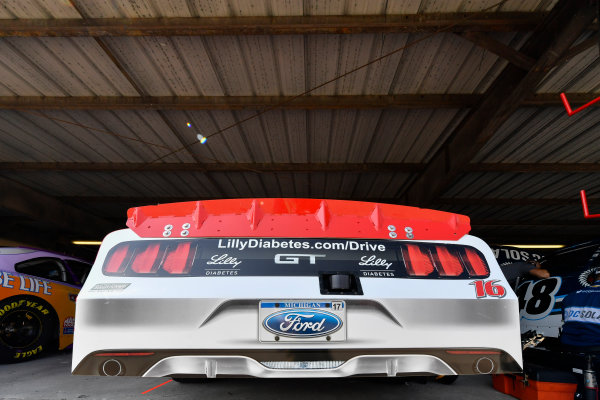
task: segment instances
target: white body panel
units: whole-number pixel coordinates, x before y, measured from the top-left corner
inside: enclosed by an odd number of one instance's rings
[[[507,290],[503,298],[476,298],[473,279],[442,279],[360,278],[364,295],[321,295],[319,288],[319,278],[310,276],[294,277],[279,276],[267,277],[238,276],[202,277],[130,277],[104,276],[102,266],[109,250],[121,241],[142,240],[130,229],[112,232],[104,240],[93,268],[77,300],[73,369],[88,355],[96,351],[175,350],[277,350],[283,348],[287,351],[306,349],[454,349],[467,348],[498,349],[512,357],[518,365],[522,364],[519,327],[518,300],[506,282],[490,248],[480,239],[467,235],[457,241],[437,242],[473,246],[483,253],[490,268],[489,280],[495,280]],[[339,342],[319,343],[296,342],[292,343],[260,342],[258,336],[259,316],[258,301],[280,299],[317,300],[345,299],[347,306],[347,340]],[[265,372],[251,359],[248,363],[248,375],[276,377],[307,376],[315,372],[282,370]],[[363,361],[366,370],[346,365],[347,373],[321,371],[321,376],[342,376],[369,372],[369,361]],[[96,284],[129,283],[125,289],[103,291],[91,290]],[[440,368],[450,374],[440,361],[426,373],[439,373]],[[182,365],[197,365],[188,358],[179,357]],[[204,371],[206,359],[197,360],[198,368]],[[397,372],[415,373],[408,367]],[[372,373],[382,373],[380,364]],[[176,373],[192,373],[184,368]],[[389,359],[391,363],[407,364]],[[146,376],[161,376],[149,372]]]

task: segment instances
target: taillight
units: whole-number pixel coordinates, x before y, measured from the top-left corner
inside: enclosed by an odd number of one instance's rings
[[[485,276],[489,275],[489,268],[487,264],[480,254],[473,249],[469,248],[465,248],[464,250],[466,254],[467,261],[467,270],[471,276]]]
[[[159,260],[157,260],[160,249],[160,244],[149,244],[146,248],[141,250],[139,253],[135,254],[134,259],[131,265],[131,270],[137,273],[145,274],[150,273],[154,273],[158,268],[159,264]]]
[[[129,246],[127,245],[120,245],[111,250],[111,251],[104,266],[104,272],[111,273],[119,273],[123,271],[127,263],[125,262],[128,254]]]
[[[457,254],[447,247],[443,246],[435,246],[435,252],[437,256],[436,265],[438,272],[440,276],[459,276],[463,274],[464,270],[463,266]]]
[[[432,244],[417,243],[413,244],[401,244],[401,253],[408,277],[427,278],[464,278],[485,277],[489,276],[489,269],[482,255],[476,249],[466,246],[446,244]]]
[[[176,245],[169,249],[165,258],[162,268],[166,271],[171,274],[188,274],[192,264],[189,259],[190,255],[191,242],[184,242]]]
[[[139,275],[178,275],[189,274],[192,267],[196,246],[192,241],[168,241],[154,242],[142,241],[138,242],[123,243],[118,245],[109,252],[107,259],[103,267],[103,272],[110,275],[114,274]]]
[[[428,249],[418,245],[408,244],[403,246],[406,251],[406,255],[404,258],[407,271],[410,276],[420,276],[422,277],[430,275],[434,271],[434,267],[430,257]]]

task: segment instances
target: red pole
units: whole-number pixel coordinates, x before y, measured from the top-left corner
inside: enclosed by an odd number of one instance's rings
[[[594,214],[590,215],[589,212],[585,190],[581,190],[580,192],[581,202],[582,202],[584,218],[589,219],[596,218],[600,218],[600,214]]]
[[[567,112],[568,116],[571,116],[596,103],[600,101],[600,97],[597,98],[585,104],[574,110],[572,110],[570,104],[569,104],[567,99],[565,93],[561,93],[560,96],[564,106]]]
[[[560,96],[561,99],[566,110],[568,115],[571,116],[572,114],[572,110],[569,103],[568,102],[565,93],[561,93]]]

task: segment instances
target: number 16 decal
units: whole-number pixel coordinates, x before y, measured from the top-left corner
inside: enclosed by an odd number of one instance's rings
[[[492,297],[501,298],[506,295],[506,289],[501,285],[496,284],[500,280],[491,280],[487,281],[481,280],[478,280],[468,283],[475,286],[476,297],[479,298]]]

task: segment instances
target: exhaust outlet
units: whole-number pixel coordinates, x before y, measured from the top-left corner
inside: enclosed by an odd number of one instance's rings
[[[111,359],[106,361],[102,364],[102,371],[105,376],[116,376],[121,375],[123,371],[123,367],[121,363],[115,359]]]
[[[494,361],[487,357],[480,357],[476,362],[474,368],[477,373],[482,374],[491,374],[495,367]]]

